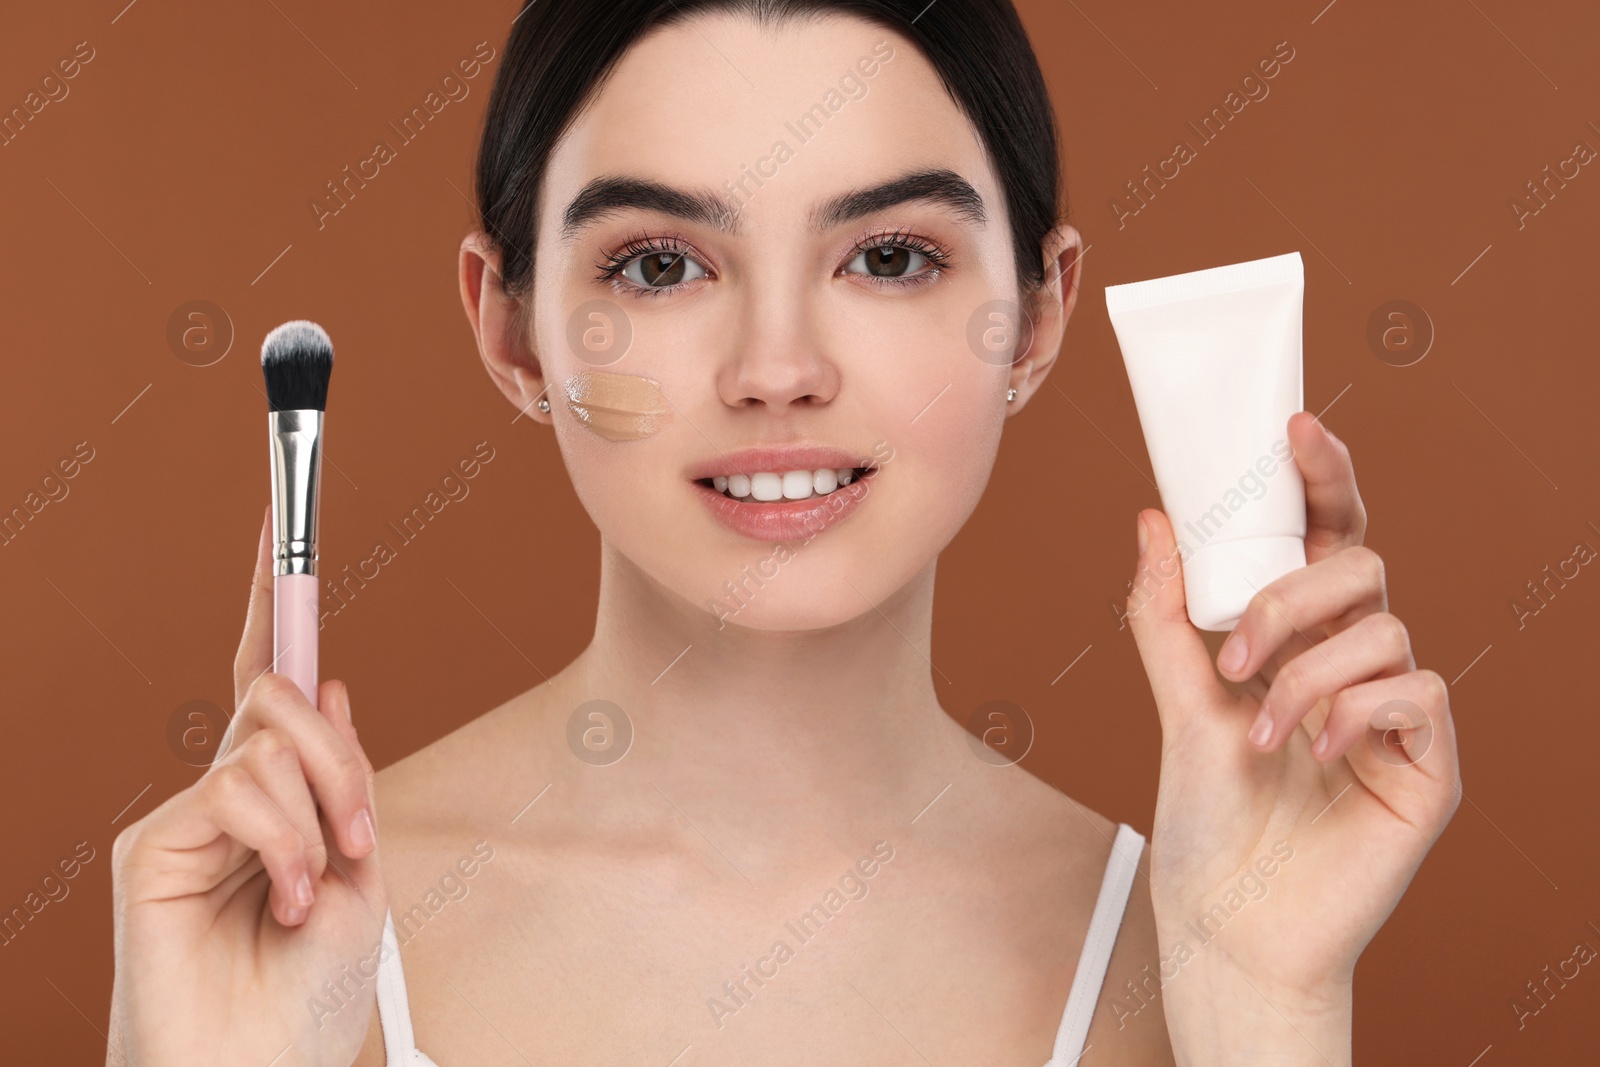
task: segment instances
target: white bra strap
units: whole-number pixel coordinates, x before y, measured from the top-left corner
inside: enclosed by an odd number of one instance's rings
[[[1085,1051],[1084,1044],[1137,870],[1145,839],[1128,824],[1120,824],[1114,841],[1056,1039],[1052,1057],[1046,1067],[1074,1067]]]
[[[414,1035],[399,948],[391,913],[386,911],[378,971],[376,991],[379,1020],[385,1048],[386,1067],[413,1067],[416,1063]]]

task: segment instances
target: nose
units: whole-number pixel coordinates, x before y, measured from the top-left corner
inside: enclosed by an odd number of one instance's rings
[[[732,354],[722,367],[717,385],[723,401],[731,407],[764,407],[773,414],[786,414],[795,409],[825,405],[837,395],[841,378],[837,363],[829,356],[821,339],[826,332],[817,328],[817,312],[791,279],[789,284],[771,286],[759,294],[749,292],[739,311],[731,334]]]

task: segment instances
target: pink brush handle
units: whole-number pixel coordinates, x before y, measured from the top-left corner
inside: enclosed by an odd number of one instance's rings
[[[318,577],[306,574],[275,575],[274,582],[274,670],[295,682],[313,706],[317,706],[319,606]]]

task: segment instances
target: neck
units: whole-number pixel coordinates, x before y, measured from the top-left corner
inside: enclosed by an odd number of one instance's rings
[[[624,709],[633,725],[633,745],[623,760],[629,781],[660,790],[685,812],[741,812],[736,822],[753,841],[776,830],[826,825],[835,831],[893,817],[902,823],[916,812],[900,810],[918,798],[931,799],[953,760],[963,758],[965,731],[939,707],[930,655],[935,561],[885,601],[831,628],[798,631],[757,630],[718,618],[665,589],[603,543],[599,603],[594,639],[572,666],[571,700],[606,699]]]

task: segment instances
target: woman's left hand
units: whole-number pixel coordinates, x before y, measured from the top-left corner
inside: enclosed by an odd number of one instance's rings
[[[1388,609],[1383,561],[1362,542],[1367,523],[1348,449],[1305,411],[1289,419],[1289,439],[1306,488],[1306,565],[1259,589],[1225,644],[1214,672],[1208,650],[1186,614],[1181,566],[1169,520],[1159,509],[1140,513],[1148,543],[1141,552],[1128,616],[1164,728],[1161,774],[1149,873],[1162,953],[1163,998],[1175,1045],[1198,1024],[1219,1040],[1232,1040],[1282,1019],[1308,1040],[1321,1011],[1347,1044],[1349,991],[1356,959],[1391,911],[1460,800],[1459,769],[1446,685],[1438,673],[1416,668],[1406,627]],[[1236,1003],[1239,1027],[1214,1016]],[[1237,696],[1226,688],[1217,672],[1242,685]]]

